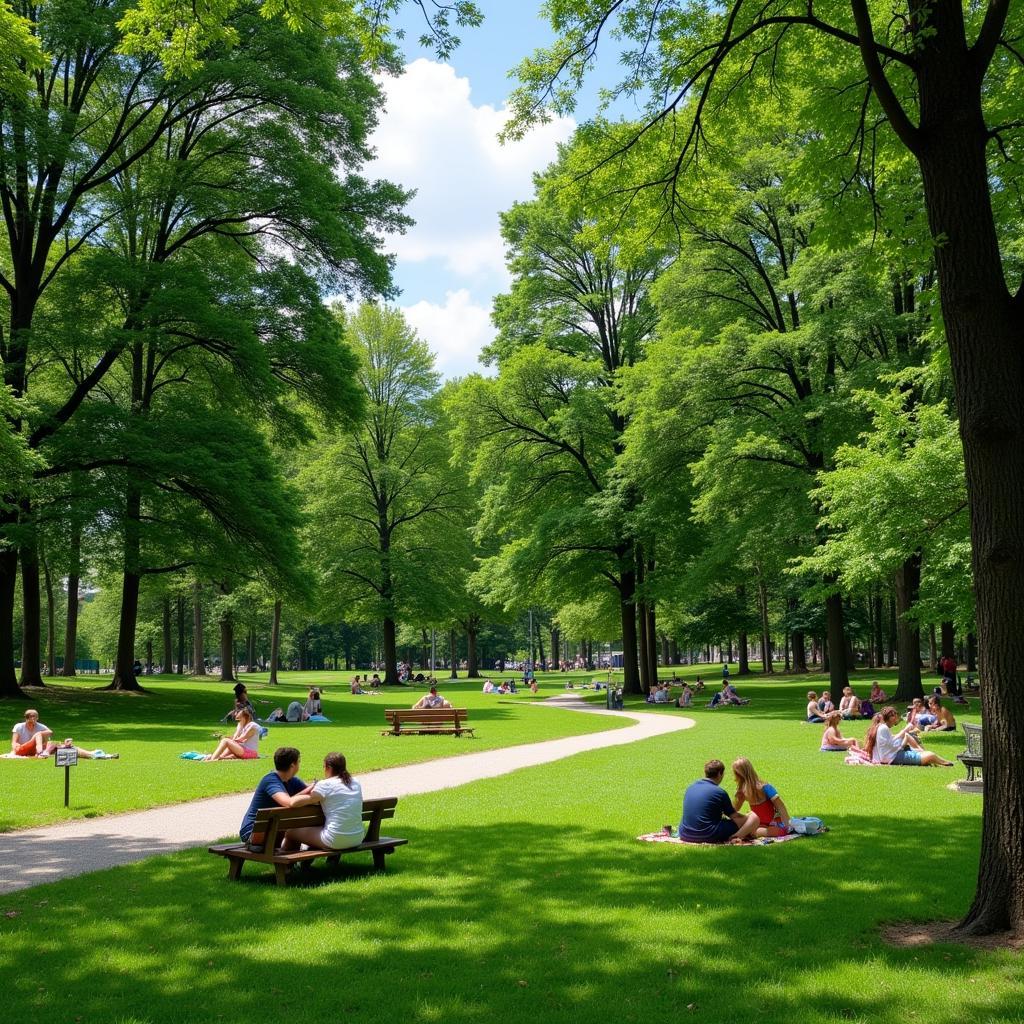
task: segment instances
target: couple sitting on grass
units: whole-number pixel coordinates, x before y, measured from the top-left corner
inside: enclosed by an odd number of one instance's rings
[[[294,747],[279,747],[274,754],[275,769],[260,780],[240,827],[241,840],[250,843],[258,811],[262,808],[303,806],[314,803],[321,804],[325,821],[322,827],[313,826],[291,829],[285,832],[282,849],[295,851],[304,846],[328,850],[340,850],[358,846],[364,838],[362,815],[362,793],[360,784],[348,773],[345,756],[338,752],[327,753],[323,762],[325,779],[307,784],[298,777],[300,752]]]
[[[898,712],[893,706],[888,706],[874,716],[862,748],[854,738],[843,738],[840,729],[841,714],[833,712],[828,715],[820,749],[824,751],[845,752],[865,762],[896,765],[924,766],[935,765],[950,767],[953,763],[932,752],[922,748],[916,737],[917,729],[909,724],[894,735],[891,728],[901,719]]]
[[[790,815],[775,787],[762,781],[748,759],[742,756],[733,762],[732,769],[736,786],[735,796],[731,799],[721,785],[725,770],[723,762],[715,758],[704,765],[704,777],[688,787],[684,795],[682,814],[678,834],[680,839],[690,843],[735,844],[757,837],[776,838],[789,834]],[[745,803],[749,805],[750,811],[745,814],[740,810]]]
[[[92,750],[75,746],[71,738],[66,738],[61,745],[53,740],[53,731],[39,721],[39,712],[34,709],[28,709],[24,712],[23,721],[15,724],[12,729],[11,751],[8,757],[26,757],[47,758],[55,753],[58,748],[67,749],[75,749],[80,759],[116,759],[119,755],[115,753],[109,754],[100,749]]]

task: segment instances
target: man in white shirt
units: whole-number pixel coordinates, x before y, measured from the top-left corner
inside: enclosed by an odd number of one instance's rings
[[[36,756],[45,755],[49,741],[53,735],[52,731],[39,721],[38,711],[34,709],[27,709],[24,714],[24,722],[16,723],[12,730],[11,750],[16,756]]]

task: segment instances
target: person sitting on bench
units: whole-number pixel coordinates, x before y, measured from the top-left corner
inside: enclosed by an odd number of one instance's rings
[[[304,844],[309,847],[330,850],[341,850],[360,845],[365,833],[362,817],[362,793],[360,785],[349,773],[344,755],[335,751],[326,755],[324,761],[325,779],[316,781],[302,793],[292,798],[290,806],[297,807],[312,803],[321,803],[325,821],[323,827],[310,826],[286,830],[283,846],[284,850],[298,850]]]
[[[300,751],[293,747],[279,747],[273,754],[275,770],[266,774],[258,784],[246,813],[242,820],[239,832],[243,842],[250,842],[257,813],[261,809],[275,806],[290,807],[294,797],[312,788],[304,783],[298,776],[300,757]]]
[[[413,710],[427,709],[435,709],[452,708],[451,703],[438,694],[435,686],[431,686],[427,694],[424,694],[412,707]]]
[[[724,776],[725,766],[721,760],[713,759],[704,764],[704,778],[691,784],[685,792],[678,834],[683,841],[699,843],[717,843],[737,842],[752,835],[760,825],[760,818],[752,811],[745,815],[735,810],[729,796],[720,784]]]

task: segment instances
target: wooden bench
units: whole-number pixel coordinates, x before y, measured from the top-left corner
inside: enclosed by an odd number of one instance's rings
[[[967,748],[964,752],[957,755],[957,759],[963,763],[967,770],[967,782],[975,782],[975,771],[981,771],[983,764],[982,736],[983,727],[963,722],[963,727]]]
[[[469,715],[467,709],[447,708],[435,709],[385,709],[385,716],[390,728],[382,731],[382,735],[423,734],[427,733],[450,734],[460,736],[464,733],[472,734],[474,730],[463,725]]]
[[[324,816],[319,803],[291,808],[275,806],[258,810],[249,843],[222,844],[209,847],[209,852],[228,858],[229,863],[228,880],[239,880],[244,862],[248,860],[274,865],[277,886],[285,886],[289,869],[295,863],[312,861],[325,856],[332,865],[336,865],[342,855],[368,851],[372,853],[374,868],[381,871],[385,870],[385,856],[399,846],[407,844],[408,839],[380,836],[381,820],[394,817],[398,797],[364,800],[362,818],[368,825],[364,840],[357,846],[341,850],[308,849],[289,852],[277,849],[287,829],[311,826],[323,827]]]

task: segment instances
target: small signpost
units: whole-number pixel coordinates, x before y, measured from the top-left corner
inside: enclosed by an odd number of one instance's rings
[[[69,802],[70,767],[77,766],[78,760],[78,752],[76,748],[72,747],[57,747],[55,754],[55,765],[58,769],[62,767],[65,769],[64,792],[64,807],[68,808]]]

